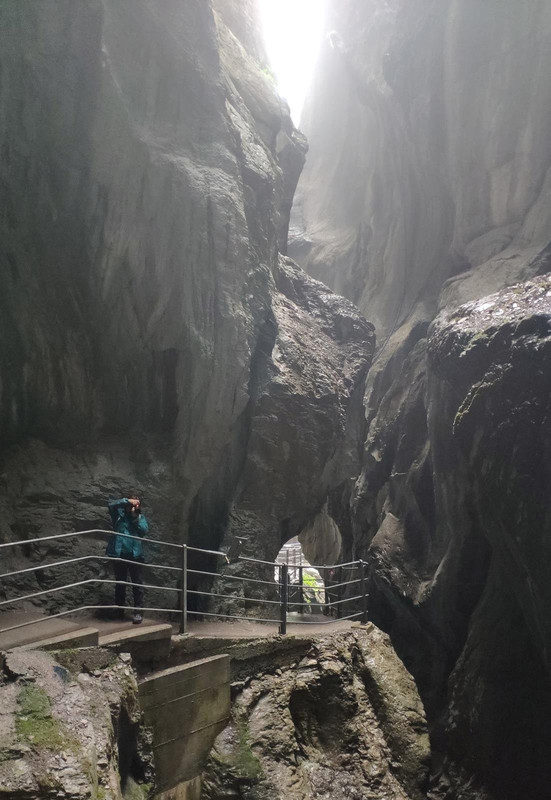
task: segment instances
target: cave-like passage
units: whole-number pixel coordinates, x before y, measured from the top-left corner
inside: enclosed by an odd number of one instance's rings
[[[316,613],[322,613],[322,605],[327,604],[326,586],[323,578],[319,571],[308,562],[303,553],[302,547],[297,537],[294,537],[283,545],[276,559],[278,565],[286,564],[288,568],[289,590],[289,601],[290,613],[300,615]],[[280,580],[280,571],[277,567],[274,572],[276,581]]]

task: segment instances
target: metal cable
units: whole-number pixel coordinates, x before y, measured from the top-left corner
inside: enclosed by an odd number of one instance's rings
[[[346,586],[355,583],[361,582],[361,578],[357,579],[354,579],[350,581],[333,584],[333,583],[330,584],[329,589],[334,589],[342,586]]]
[[[305,567],[306,569],[311,568],[319,570],[333,569],[342,568],[356,569],[362,563],[360,559],[355,561],[347,562],[341,564],[329,565],[310,565],[309,567]]]
[[[9,542],[0,544],[0,548],[12,547],[26,545],[44,541],[48,541],[56,539],[61,539],[73,536],[74,537],[85,535],[94,534],[116,535],[138,541],[178,548],[180,551],[184,545],[160,540],[156,540],[145,537],[141,537],[122,533],[112,530],[94,529],[79,531],[34,538],[34,539],[21,540],[14,542]]]
[[[363,612],[358,612],[353,614],[337,619],[326,621],[313,621],[313,622],[293,620],[288,620],[289,625],[295,624],[314,625],[321,625],[336,624],[343,621],[354,618],[354,617],[361,616]]]
[[[226,557],[227,555],[226,553],[219,551],[208,550],[187,545],[186,544],[188,551],[193,551],[198,552],[215,555]]]
[[[72,563],[89,560],[94,560],[135,564],[136,561],[116,557],[97,555],[88,555],[49,564],[38,565],[31,567],[6,573],[0,575],[0,579],[26,573],[50,568]],[[183,568],[164,565],[152,564],[144,562],[140,562],[141,566],[151,568],[164,569],[181,572]]]
[[[55,593],[72,588],[93,583],[108,584],[122,584],[130,586],[140,586],[147,588],[156,589],[166,591],[175,591],[180,592],[183,590],[176,588],[145,584],[138,584],[128,581],[93,578],[82,581],[33,593],[23,596],[2,601],[0,601],[0,606],[6,605],[37,597]]]
[[[246,596],[231,595],[221,594],[188,589],[187,594],[204,595],[208,596],[236,600],[240,600],[248,602],[256,602],[260,604],[265,603],[278,605],[282,605],[280,601],[275,601],[266,599],[245,597]]]
[[[207,612],[193,611],[187,610],[187,615],[192,614],[202,616],[211,616],[227,618],[236,619],[243,621],[252,621],[265,622],[277,624],[280,622],[276,619],[269,619],[234,615],[222,614],[211,612]]]
[[[274,562],[269,562],[257,559],[241,556],[239,556],[239,560],[248,562],[261,564],[266,565],[273,567],[279,567],[283,565]]]
[[[359,595],[351,597],[332,602],[331,605],[332,606],[338,605],[344,603],[350,602],[354,600],[362,599],[363,595]]]
[[[272,581],[266,581],[239,576],[221,574],[198,570],[188,569],[187,572],[190,573],[209,576],[222,578],[223,579],[231,579],[272,586],[279,586],[278,582],[274,580]]]
[[[118,609],[127,610],[127,606],[107,605],[88,605],[50,615],[22,623],[6,628],[0,629],[0,634],[5,633],[10,631],[56,618],[83,611],[92,610],[103,610]],[[182,609],[175,609],[151,607],[136,607],[141,611],[150,611],[168,613],[182,613]]]

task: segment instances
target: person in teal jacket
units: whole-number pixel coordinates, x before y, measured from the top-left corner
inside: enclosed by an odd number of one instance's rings
[[[123,498],[109,502],[108,507],[115,533],[111,536],[107,544],[106,555],[118,560],[114,561],[114,570],[116,583],[115,590],[115,603],[117,607],[117,616],[124,619],[124,607],[126,603],[126,581],[129,573],[133,591],[134,605],[133,623],[138,625],[143,619],[143,605],[144,597],[142,567],[144,562],[143,547],[140,538],[148,533],[149,525],[141,510],[141,503],[138,496]],[[126,538],[130,536],[138,538]]]

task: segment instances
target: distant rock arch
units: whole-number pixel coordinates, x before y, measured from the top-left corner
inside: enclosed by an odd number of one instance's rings
[[[308,561],[313,564],[323,566],[337,563],[341,554],[342,544],[342,537],[338,525],[324,508],[302,531],[297,538]]]

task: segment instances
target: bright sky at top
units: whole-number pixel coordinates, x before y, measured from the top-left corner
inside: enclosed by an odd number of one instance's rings
[[[298,125],[305,97],[311,78],[322,36],[325,0],[258,0],[261,13],[267,50],[270,61],[276,77],[279,93],[288,101],[294,123]]]

